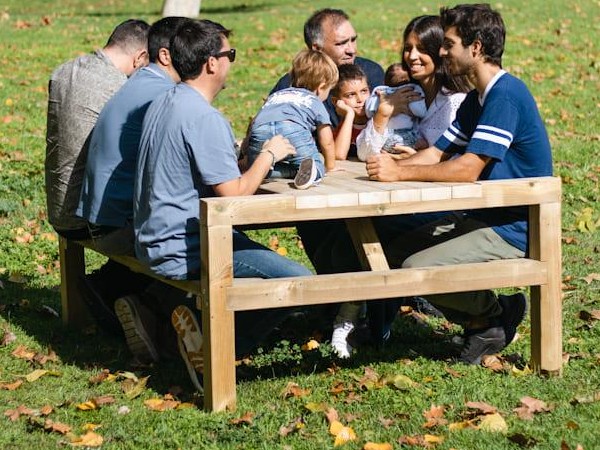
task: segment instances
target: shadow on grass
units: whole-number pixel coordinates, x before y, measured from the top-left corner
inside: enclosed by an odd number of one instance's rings
[[[122,336],[110,335],[95,327],[84,330],[78,330],[63,326],[61,319],[54,314],[60,312],[60,295],[57,289],[36,289],[23,284],[5,283],[0,302],[0,314],[9,324],[11,328],[19,328],[43,348],[53,350],[64,364],[74,365],[82,369],[96,372],[106,368],[112,373],[119,371],[132,371],[141,376],[150,376],[147,386],[162,395],[172,391],[179,386],[186,394],[192,394],[193,389],[184,364],[177,354],[152,366],[132,367],[130,354]],[[299,317],[284,323],[261,348],[260,353],[251,354],[251,365],[240,365],[237,370],[238,380],[250,381],[324,372],[333,367],[356,369],[374,363],[413,359],[420,356],[436,360],[445,359],[453,352],[447,335],[436,332],[429,322],[417,320],[410,316],[402,316],[395,321],[391,338],[382,348],[363,344],[357,353],[348,360],[340,360],[334,356],[328,343],[323,344],[319,350],[303,351],[299,347],[314,337],[320,342],[327,342],[331,334],[331,319],[320,310],[315,308],[308,315]],[[260,358],[263,363],[255,364]]]

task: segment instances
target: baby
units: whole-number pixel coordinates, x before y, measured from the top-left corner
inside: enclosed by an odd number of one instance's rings
[[[378,110],[380,102],[379,91],[386,95],[392,94],[399,89],[409,86],[424,97],[420,100],[409,103],[409,108],[414,117],[407,114],[398,114],[391,117],[387,126],[389,133],[383,145],[382,149],[389,153],[395,153],[395,149],[396,145],[414,148],[424,148],[429,145],[417,130],[415,118],[423,118],[427,112],[427,107],[425,103],[423,90],[418,84],[410,83],[409,75],[403,68],[401,63],[395,63],[388,67],[385,74],[385,86],[379,86],[375,88],[366,103],[366,111],[367,117],[372,118]]]

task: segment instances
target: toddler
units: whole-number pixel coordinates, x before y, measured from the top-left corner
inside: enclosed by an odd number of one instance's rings
[[[288,139],[296,150],[296,154],[276,163],[273,157],[274,164],[268,176],[273,177],[294,178],[294,186],[299,189],[305,189],[321,181],[326,172],[335,169],[335,144],[329,115],[323,103],[338,80],[338,70],[334,62],[324,53],[314,50],[303,50],[295,56],[290,73],[291,77],[291,87],[274,93],[269,96],[251,124],[248,140],[248,161],[251,165],[260,152],[265,141],[279,134]],[[316,131],[316,142],[313,135]]]
[[[417,122],[414,118],[424,118],[427,112],[427,107],[424,98],[424,93],[422,89],[418,84],[410,83],[409,75],[403,68],[401,63],[395,63],[388,67],[385,74],[385,86],[380,86],[376,87],[366,103],[366,113],[369,120],[373,117],[379,108],[380,100],[379,92],[385,95],[389,95],[402,88],[409,86],[419,93],[423,98],[419,100],[411,102],[409,107],[414,117],[410,115],[401,113],[391,117],[384,136],[385,140],[381,149],[389,153],[396,153],[396,146],[404,146],[419,149],[428,147],[428,143],[420,134],[417,129]],[[380,150],[371,144],[368,148],[371,153]],[[367,155],[361,151],[358,157],[362,160],[366,159]],[[361,136],[360,141],[366,136]]]

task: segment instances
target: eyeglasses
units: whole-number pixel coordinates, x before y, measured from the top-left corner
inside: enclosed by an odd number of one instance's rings
[[[230,50],[223,51],[212,55],[213,57],[218,58],[223,57],[227,57],[232,64],[235,60],[236,56],[236,50],[235,48],[231,48]]]

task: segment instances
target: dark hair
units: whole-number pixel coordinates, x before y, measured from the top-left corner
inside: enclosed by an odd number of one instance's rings
[[[404,31],[403,36],[402,65],[404,69],[410,74],[409,66],[404,59],[404,47],[409,36],[412,32],[416,35],[420,45],[420,50],[432,58],[435,68],[435,81],[436,89],[439,93],[442,87],[448,89],[448,93],[467,92],[472,88],[466,76],[453,76],[449,73],[446,62],[440,55],[440,49],[442,46],[444,38],[444,33],[439,16],[426,15],[416,17],[409,22]],[[412,78],[411,81],[416,82]]]
[[[505,26],[501,16],[498,12],[492,10],[489,4],[462,4],[451,8],[441,8],[440,11],[441,22],[444,29],[455,27],[458,35],[461,39],[464,46],[470,45],[477,40],[482,44],[482,51],[485,61],[501,67],[505,41]]]
[[[148,53],[150,62],[156,62],[158,58],[158,53],[161,48],[165,48],[169,49],[170,40],[175,34],[178,28],[183,24],[193,19],[182,17],[171,16],[173,17],[166,17],[159,20],[152,24],[148,33]]]
[[[127,54],[132,54],[141,49],[146,49],[148,44],[148,33],[150,25],[143,20],[129,19],[117,25],[109,37],[105,47],[117,47]]]
[[[308,48],[312,48],[313,44],[317,44],[320,48],[323,44],[324,39],[323,32],[323,25],[327,20],[331,21],[333,26],[336,27],[344,22],[349,21],[349,17],[343,10],[337,9],[326,8],[317,11],[311,15],[304,25],[304,39]]]
[[[367,81],[367,77],[364,71],[361,67],[356,64],[344,64],[338,67],[339,76],[336,86],[332,90],[330,95],[338,97],[340,88],[344,82],[354,80],[363,80]]]
[[[178,28],[175,35],[171,38],[169,47],[174,68],[179,74],[182,81],[185,81],[196,78],[202,73],[202,69],[209,57],[215,55],[220,51],[223,44],[223,39],[228,37],[232,31],[225,28],[220,24],[209,20],[190,20]]]
[[[397,87],[406,83],[410,81],[410,76],[406,70],[401,62],[391,64],[386,70],[384,76],[384,83],[386,86]],[[398,70],[401,70],[404,79],[399,78]]]

